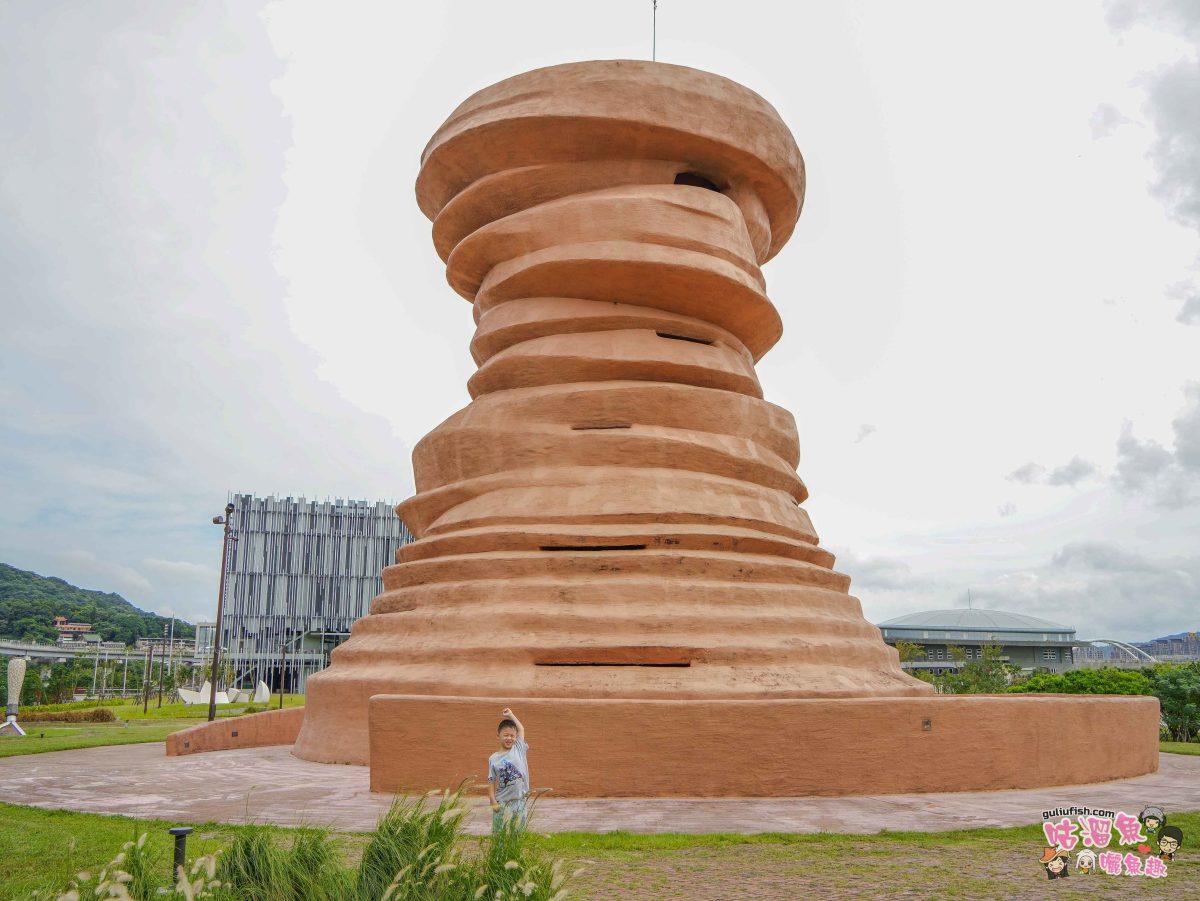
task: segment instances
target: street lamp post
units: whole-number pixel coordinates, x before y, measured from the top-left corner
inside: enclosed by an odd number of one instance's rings
[[[282,658],[280,674],[279,693],[279,709],[282,710],[284,701],[284,683],[287,665],[287,655],[288,643],[285,638],[282,648]]]
[[[91,695],[95,698],[96,688],[96,684],[98,668],[100,647],[99,646],[99,642],[97,642],[94,657],[94,666],[92,686],[91,691]]]
[[[157,708],[161,709],[162,706],[165,670],[166,650],[169,646],[167,643],[168,639],[168,627],[165,623],[163,629],[164,652],[160,656],[160,666],[158,686],[158,693]]]
[[[153,682],[152,675],[154,650],[152,643],[147,645],[143,683],[143,714],[147,713],[148,709],[148,703]]]
[[[216,716],[216,692],[219,669],[220,648],[224,599],[226,587],[226,569],[227,553],[231,537],[231,515],[235,508],[233,503],[227,503],[225,510],[225,517],[218,516],[213,518],[213,523],[224,527],[220,580],[213,645],[213,652],[208,721],[213,722]]]

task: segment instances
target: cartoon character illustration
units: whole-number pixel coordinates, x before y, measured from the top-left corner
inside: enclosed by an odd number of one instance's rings
[[[1069,852],[1059,847],[1046,847],[1040,861],[1045,867],[1048,879],[1065,878],[1069,876],[1067,867],[1069,860]]]
[[[1176,853],[1182,844],[1183,836],[1182,830],[1176,826],[1164,826],[1161,830],[1158,841],[1159,852],[1159,858],[1164,861],[1173,861]]]
[[[1076,857],[1075,865],[1076,873],[1085,875],[1092,874],[1096,867],[1096,855],[1094,851],[1090,849],[1084,849],[1079,852]]]
[[[1146,806],[1137,817],[1143,825],[1147,834],[1152,835],[1157,832],[1166,824],[1166,819],[1165,814],[1162,808],[1158,806]]]

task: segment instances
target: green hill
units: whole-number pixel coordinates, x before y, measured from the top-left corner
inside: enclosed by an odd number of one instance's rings
[[[53,642],[58,636],[52,624],[54,615],[64,615],[74,622],[92,623],[94,631],[106,641],[118,641],[131,645],[139,638],[161,637],[163,625],[170,619],[138,609],[118,594],[78,588],[58,578],[49,578],[0,563],[0,637]],[[194,626],[181,620],[175,620],[175,638],[189,638],[194,636]]]

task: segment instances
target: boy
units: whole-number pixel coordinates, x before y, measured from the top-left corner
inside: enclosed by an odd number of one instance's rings
[[[488,782],[488,792],[493,814],[493,832],[504,829],[506,814],[510,823],[517,829],[524,828],[526,819],[525,798],[529,790],[529,774],[524,726],[507,706],[502,712],[503,719],[499,724],[497,731],[502,750],[494,753],[489,757]]]

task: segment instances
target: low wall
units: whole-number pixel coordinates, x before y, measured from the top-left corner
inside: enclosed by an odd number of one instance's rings
[[[488,755],[499,748],[494,735],[502,707],[511,705],[527,729],[532,786],[553,788],[555,796],[616,797],[691,797],[840,795],[991,790],[1094,783],[1157,771],[1159,705],[1156,698],[1071,695],[938,696],[910,698],[729,701],[581,700],[378,695],[369,699],[370,789],[377,792],[420,791],[485,781]]]
[[[214,720],[170,734],[166,740],[166,756],[178,756],[202,752],[239,748],[294,744],[300,729],[305,713],[303,706]]]

